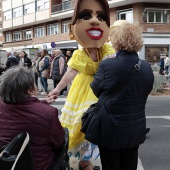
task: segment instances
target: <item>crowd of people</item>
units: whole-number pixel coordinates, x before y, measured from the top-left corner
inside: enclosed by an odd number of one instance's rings
[[[30,135],[30,144],[32,151],[35,170],[45,170],[52,161],[57,153],[64,139],[64,132],[63,127],[67,127],[69,131],[69,155],[77,157],[80,161],[78,166],[79,170],[100,170],[100,166],[96,166],[91,163],[91,158],[97,159],[100,155],[103,170],[136,170],[138,162],[138,148],[145,141],[146,135],[146,126],[145,105],[149,94],[153,86],[154,76],[150,66],[146,61],[140,60],[137,53],[142,48],[143,44],[141,31],[139,26],[125,21],[115,22],[110,31],[110,21],[109,6],[107,0],[78,0],[76,6],[69,29],[70,38],[75,40],[83,47],[73,52],[72,58],[69,51],[64,56],[61,50],[53,50],[51,58],[46,49],[43,49],[39,54],[38,52],[32,64],[33,72],[30,68],[30,62],[23,50],[18,58],[9,53],[5,73],[1,76],[0,83],[0,94],[1,98],[0,103],[0,147],[8,143],[14,136],[23,131],[27,131]],[[82,124],[81,119],[84,113],[92,104],[97,103],[98,107],[109,94],[110,98],[100,109],[96,115],[92,118],[93,122],[89,124],[86,134],[80,131]],[[60,122],[58,118],[57,109],[49,105],[60,95],[62,95],[64,90],[71,81],[72,84],[62,111]],[[42,94],[47,95],[46,100],[40,101],[35,97],[39,84],[38,77],[44,90]],[[52,78],[54,85],[54,89],[48,93],[48,78]],[[106,42],[110,37],[111,45]],[[111,92],[116,89],[116,94]],[[10,68],[15,65],[20,66]]]
[[[47,95],[48,93],[48,79],[53,79],[54,89],[56,86],[60,81],[66,71],[67,67],[67,63],[71,57],[71,51],[67,51],[65,55],[64,55],[62,51],[58,49],[53,49],[51,55],[47,50],[43,49],[42,48],[41,52],[35,54],[35,57],[31,60],[27,53],[24,51],[19,52],[21,53],[7,51],[6,53],[7,57],[7,61],[5,65],[1,65],[1,73],[5,71],[9,68],[15,66],[21,65],[28,68],[33,70],[34,74],[34,80],[39,92],[41,92],[41,95]],[[63,95],[63,91],[67,91],[67,87],[61,91],[60,95]]]

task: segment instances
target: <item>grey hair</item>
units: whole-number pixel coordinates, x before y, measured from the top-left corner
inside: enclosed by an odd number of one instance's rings
[[[29,69],[25,67],[21,66],[16,66],[18,67],[12,67],[6,71],[5,72],[0,78],[0,96],[3,101],[7,103],[11,102],[14,103],[22,102],[22,101],[30,96],[27,91],[30,90],[32,90],[31,91],[35,89],[34,83],[34,79],[33,72]]]
[[[62,51],[60,49],[56,49],[52,51],[55,52],[59,54],[62,54]]]

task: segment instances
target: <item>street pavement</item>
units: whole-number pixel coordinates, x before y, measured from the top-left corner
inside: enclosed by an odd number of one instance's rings
[[[136,170],[170,170],[170,96],[149,96],[148,100],[146,104],[146,109],[147,127],[151,128],[151,130],[147,136],[145,143],[140,146],[139,151],[139,158],[138,169]],[[66,96],[61,96],[51,105],[59,110],[59,117],[61,114],[61,109],[63,106],[66,99]],[[78,170],[77,165],[78,167],[78,160],[75,158],[71,158],[70,161],[71,167],[75,168],[74,169],[74,170]],[[100,160],[100,159],[96,160],[92,160],[93,164],[96,165],[101,165]],[[53,89],[51,80],[49,80],[49,87],[51,86],[50,90]],[[37,96],[40,100],[46,97],[39,95]]]

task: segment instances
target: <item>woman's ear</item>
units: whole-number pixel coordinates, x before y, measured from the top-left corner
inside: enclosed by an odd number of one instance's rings
[[[31,97],[33,94],[33,92],[31,90],[27,90],[27,92]]]
[[[73,33],[74,25],[70,24],[69,25],[69,36],[71,40],[75,40],[75,37]]]

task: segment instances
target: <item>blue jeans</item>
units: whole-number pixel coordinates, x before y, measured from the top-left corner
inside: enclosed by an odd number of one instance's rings
[[[40,80],[45,92],[48,92],[48,87],[47,78],[43,77],[42,76],[42,71],[40,75]]]
[[[34,73],[34,80],[37,87],[38,89],[38,74],[36,73]]]

